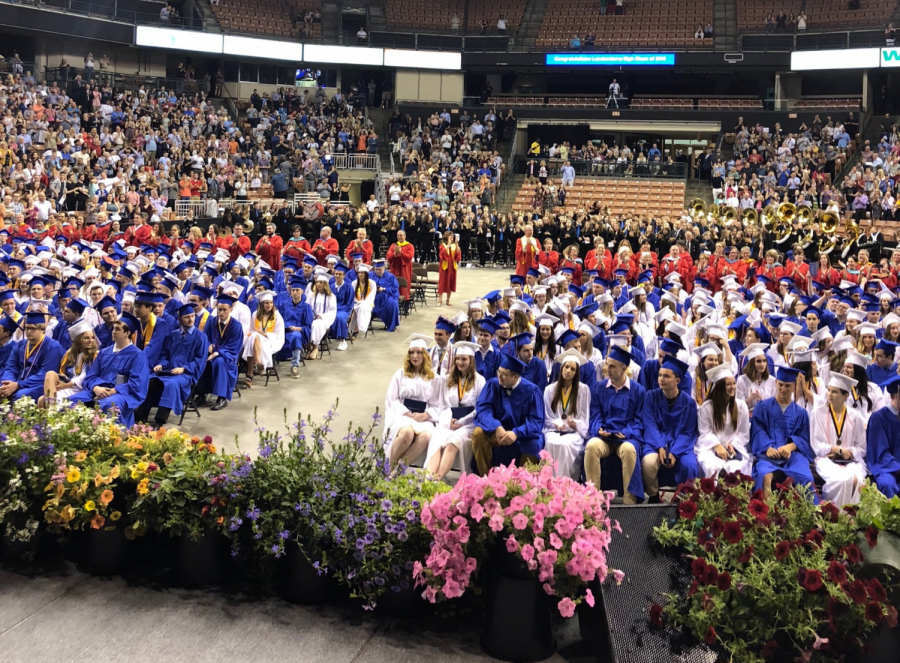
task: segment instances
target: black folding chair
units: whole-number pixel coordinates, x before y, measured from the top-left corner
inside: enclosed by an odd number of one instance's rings
[[[183,407],[178,426],[181,426],[187,413],[192,411],[199,418],[202,416],[195,404],[196,389],[197,383],[194,383],[191,388],[190,394]]]

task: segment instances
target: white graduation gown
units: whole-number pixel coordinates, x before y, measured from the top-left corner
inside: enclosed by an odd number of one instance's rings
[[[818,376],[815,380],[816,380],[818,391],[813,393],[813,400],[810,402],[801,396],[799,399],[795,399],[795,403],[805,408],[810,416],[811,417],[814,411],[822,405],[827,403],[827,382],[823,382]]]
[[[336,297],[332,294],[327,295],[313,293],[306,299],[313,309],[315,317],[311,327],[310,341],[314,346],[318,346],[321,341],[327,334],[336,319],[337,311],[337,302]]]
[[[384,435],[386,450],[389,456],[390,446],[399,430],[407,426],[411,427],[416,434],[434,431],[434,423],[438,417],[438,411],[434,404],[433,391],[437,379],[427,380],[420,376],[410,377],[406,376],[402,368],[397,370],[392,378],[385,397],[385,422]],[[409,409],[403,402],[408,399],[426,402],[426,412],[431,419],[424,422],[417,422],[413,418],[404,416]]]
[[[767,357],[771,359],[775,368],[779,367],[789,367],[790,365],[783,354],[779,353],[777,349],[777,345],[773,344],[766,352]]]
[[[471,465],[472,455],[472,434],[474,430],[476,411],[473,410],[470,414],[456,421],[461,427],[451,431],[452,413],[451,408],[460,407],[475,407],[479,396],[486,382],[483,376],[476,374],[474,385],[466,392],[460,402],[457,385],[448,388],[447,381],[448,377],[435,378],[434,383],[432,400],[438,413],[436,426],[428,446],[425,463],[426,467],[432,455],[451,443],[458,449],[457,462],[461,473],[466,473]]]
[[[760,400],[764,400],[775,396],[776,382],[775,378],[770,375],[767,379],[761,382],[753,383],[746,375],[741,375],[737,378],[736,385],[736,398],[745,402],[752,392],[759,392]]]
[[[555,409],[551,406],[559,383],[555,382],[547,386],[544,392],[545,423],[544,428],[544,447],[557,464],[557,475],[570,477],[576,480],[580,477],[585,443],[589,436],[590,404],[591,400],[590,389],[587,385],[579,383],[576,405],[575,430],[571,429],[566,423],[566,417],[561,400]],[[565,431],[558,431],[558,425],[565,425]]]
[[[816,455],[815,469],[825,482],[823,489],[823,497],[839,507],[859,502],[859,489],[865,480],[867,472],[865,461],[867,444],[865,431],[866,423],[858,410],[851,408],[848,400],[844,424],[839,444],[836,428],[831,417],[830,407],[827,403],[814,411],[811,417],[811,446]],[[840,446],[850,451],[852,462],[845,465],[837,464],[827,457],[833,446]],[[854,491],[854,479],[858,484]]]
[[[368,329],[371,321],[377,289],[377,285],[372,280],[368,284],[368,291],[362,299],[357,300],[354,286],[354,292],[353,315],[350,321],[349,328],[351,332],[358,332],[365,333]]]
[[[445,346],[443,356],[440,355],[440,349],[435,343],[429,350],[430,357],[432,365],[432,369],[436,375],[445,376],[449,373],[452,365],[452,343],[449,343]]]
[[[874,412],[884,407],[887,403],[882,389],[877,385],[870,382],[868,386],[868,396],[872,403],[871,408],[865,399],[856,399],[852,393],[847,404],[848,407],[859,412],[863,419],[864,427],[867,427],[869,416]]]
[[[275,311],[274,323],[268,323],[270,328],[264,337],[260,332],[262,331],[260,322],[255,315],[252,319],[252,326],[248,328],[250,332],[245,334],[242,357],[246,359],[253,356],[254,343],[259,339],[260,349],[260,356],[264,369],[272,368],[274,355],[282,349],[285,339],[284,321],[280,313]]]
[[[697,459],[704,477],[713,478],[724,469],[726,473],[740,472],[751,476],[753,461],[750,451],[750,424],[749,409],[743,400],[736,398],[738,413],[738,421],[734,422],[731,417],[730,408],[726,413],[725,428],[717,433],[714,428],[713,405],[711,401],[705,401],[698,411],[698,426],[699,436],[695,448]],[[723,460],[715,454],[714,448],[719,444],[725,445],[730,444],[741,454],[742,459]]]
[[[84,362],[80,372],[74,376],[71,382],[71,386],[57,391],[55,397],[57,400],[66,399],[75,394],[83,390],[82,386],[86,376],[87,372],[90,367],[90,363]]]

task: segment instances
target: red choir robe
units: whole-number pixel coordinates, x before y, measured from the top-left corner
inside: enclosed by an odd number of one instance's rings
[[[539,265],[543,265],[549,269],[551,274],[555,274],[558,270],[559,256],[558,252],[554,251],[542,251],[538,254],[537,258]]]
[[[327,266],[327,257],[330,255],[339,255],[339,243],[335,238],[331,237],[324,241],[321,237],[313,244],[312,253],[316,258],[320,266]]]
[[[523,236],[518,239],[516,243],[515,255],[516,261],[516,274],[524,277],[527,273],[528,269],[534,266],[536,261],[537,256],[540,251],[538,240],[534,237],[528,238]]]
[[[275,271],[280,270],[280,261],[283,244],[281,237],[277,235],[270,236],[266,235],[259,240],[256,247],[256,252],[260,257],[264,261]]]
[[[409,284],[411,283],[412,271],[412,265],[414,257],[414,246],[408,242],[396,242],[390,248],[387,254],[387,259],[389,267],[389,271],[396,277],[406,279],[407,287],[400,287],[400,297],[405,300],[409,298]]]
[[[440,263],[438,289],[439,294],[452,293],[456,291],[456,283],[458,267],[461,257],[461,253],[458,246],[453,246],[453,250],[443,242],[439,248],[439,257]]]
[[[374,248],[371,241],[367,239],[361,242],[361,243],[356,240],[351,241],[346,248],[345,253],[345,258],[348,264],[352,264],[351,254],[360,253],[364,254],[363,263],[371,265],[374,252]]]

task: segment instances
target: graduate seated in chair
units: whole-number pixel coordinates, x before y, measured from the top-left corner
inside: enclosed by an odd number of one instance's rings
[[[472,442],[477,471],[480,476],[486,475],[491,467],[512,462],[523,464],[529,460],[536,462],[543,447],[544,401],[541,390],[522,376],[526,368],[522,361],[508,354],[501,352],[502,356],[496,377],[487,380],[476,405],[476,416]]]
[[[64,353],[63,348],[51,338],[45,335],[47,324],[45,313],[35,311],[26,313],[20,323],[24,333],[24,340],[19,342],[10,352],[6,365],[0,377],[0,399],[16,400],[28,396],[36,401],[43,395],[44,380],[48,371],[59,369]]]
[[[396,278],[386,267],[386,261],[382,259],[373,260],[374,273],[371,277],[376,286],[376,294],[372,312],[385,324],[385,331],[394,331],[399,324],[399,283]]]
[[[791,477],[795,483],[809,487],[813,492],[813,499],[818,502],[810,466],[815,457],[810,442],[810,425],[808,412],[792,400],[799,371],[793,368],[779,367],[776,373],[776,385],[775,396],[758,402],[751,417],[751,451],[755,458],[753,476],[757,487],[769,491],[784,477]]]
[[[217,411],[225,408],[230,401],[238,378],[238,360],[243,344],[244,333],[240,322],[231,316],[236,299],[229,295],[220,295],[217,300],[217,317],[207,325],[205,332],[208,356],[206,365],[196,388],[196,406],[202,406],[206,404],[208,394],[212,393],[217,399],[211,410]]]
[[[848,399],[857,382],[853,379],[841,374],[835,373],[830,376],[828,384],[828,402],[815,409],[811,417],[811,446],[815,454],[815,469],[824,482],[822,492],[824,499],[832,502],[839,507],[858,503],[860,498],[859,490],[867,475],[865,462],[866,450],[866,423],[859,411],[848,407]]]
[[[83,384],[84,389],[70,397],[71,401],[97,405],[104,411],[114,408],[118,415],[119,422],[126,427],[131,427],[134,423],[134,410],[141,405],[147,392],[149,379],[149,373],[145,354],[132,343],[131,336],[139,329],[140,323],[133,315],[126,313],[114,325],[112,335],[113,345],[102,350],[91,365]]]
[[[169,333],[161,355],[156,366],[150,367],[150,377],[147,397],[135,413],[135,417],[138,422],[145,422],[152,407],[157,407],[154,423],[159,427],[165,426],[171,411],[180,416],[193,386],[199,380],[206,363],[208,353],[207,336],[194,325],[196,314],[192,304],[184,304],[176,312],[180,325]]]
[[[900,375],[895,375],[879,385],[886,390],[890,400],[886,406],[872,413],[866,431],[866,465],[880,491],[889,498],[900,494]]]
[[[643,480],[649,503],[660,503],[659,486],[661,480],[667,485],[677,485],[700,475],[695,449],[699,434],[696,402],[688,393],[679,389],[679,385],[688,371],[688,365],[672,356],[667,356],[662,362],[658,377],[659,388],[645,393],[641,415],[644,428],[644,437],[642,449],[642,466]]]

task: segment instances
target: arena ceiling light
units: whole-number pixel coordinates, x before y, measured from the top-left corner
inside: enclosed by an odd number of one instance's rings
[[[159,28],[147,26],[136,26],[135,44],[139,46],[188,51],[208,53],[221,55],[223,51],[223,35],[203,32]]]
[[[382,66],[384,61],[384,49],[375,48],[335,46],[306,44],[303,56],[304,61],[327,64],[343,64],[369,66]]]
[[[461,70],[461,53],[455,52],[424,51],[396,49],[384,49],[384,66],[403,68],[451,70]]]
[[[881,48],[866,48],[864,49],[846,49],[791,52],[791,70],[798,71],[853,69],[879,68],[881,56]]]
[[[241,56],[299,62],[303,57],[303,45],[298,43],[280,41],[239,36],[225,35],[224,40],[224,55],[230,55]]]
[[[673,66],[675,62],[675,53],[548,53],[545,57],[545,65],[552,66]]]

